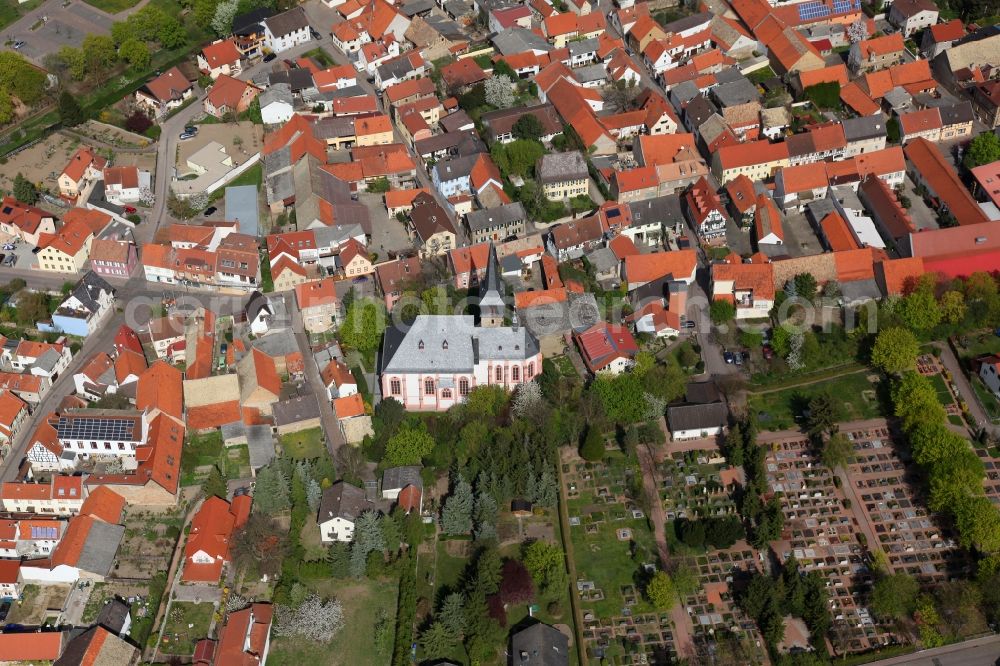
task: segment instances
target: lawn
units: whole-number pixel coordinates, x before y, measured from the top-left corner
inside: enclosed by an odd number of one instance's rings
[[[395,580],[381,581],[364,580],[360,581],[323,580],[308,584],[318,593],[325,598],[336,597],[342,602],[345,626],[328,645],[297,638],[284,639],[273,635],[269,661],[278,664],[299,664],[306,666],[333,663],[363,666],[381,666],[391,662],[391,657],[397,597],[397,584]]]
[[[994,423],[1000,422],[1000,403],[978,376],[973,376],[970,382],[978,400],[986,412],[991,421]]]
[[[973,359],[984,355],[1000,353],[1000,336],[995,335],[993,330],[961,336],[959,340],[958,351],[963,359]]]
[[[947,406],[953,403],[952,396],[942,375],[938,374],[928,376],[937,394],[938,398],[942,405]]]
[[[132,7],[138,4],[139,0],[85,0],[86,3],[110,14],[116,14]]]
[[[259,189],[262,183],[263,177],[262,165],[258,162],[228,184],[227,187],[233,187],[247,185],[254,185]]]
[[[163,653],[181,656],[193,654],[195,643],[202,638],[207,636],[215,608],[213,604],[209,602],[196,603],[188,602],[173,602],[161,636],[160,649]]]
[[[570,359],[566,356],[558,356],[553,358],[553,361],[562,375],[566,377],[577,377],[578,374]]]
[[[321,47],[316,48],[303,53],[303,57],[314,59],[319,65],[325,68],[329,68],[336,63],[330,54],[326,50]]]
[[[293,458],[300,459],[309,459],[318,458],[324,455],[325,451],[324,437],[321,428],[313,428],[304,431],[282,435],[279,439],[279,443],[286,454]]]
[[[624,600],[622,588],[631,586],[637,602],[632,608],[633,613],[644,613],[652,610],[650,604],[643,599],[636,584],[641,564],[645,562],[658,563],[653,535],[644,519],[611,520],[609,515],[614,506],[602,505],[600,511],[585,515],[583,509],[597,505],[593,494],[581,494],[580,498],[568,500],[569,516],[581,516],[581,525],[570,527],[573,546],[573,554],[578,580],[591,581],[603,592],[604,599],[596,601],[581,600],[582,609],[593,611],[598,618],[608,618],[620,615]],[[631,539],[619,540],[617,530],[622,528],[631,528]],[[631,554],[634,541],[636,558]]]
[[[825,392],[839,398],[844,412],[844,420],[861,420],[884,416],[876,393],[878,385],[870,383],[867,378],[870,371],[865,370],[811,384],[764,393],[750,394],[749,404],[757,412],[760,425],[767,430],[779,430],[794,427],[796,417],[801,415],[809,401],[815,395]]]
[[[0,5],[0,28],[5,27],[16,21],[24,14],[36,8],[41,4],[41,0],[31,0],[23,4],[19,4],[14,0],[4,0]]]

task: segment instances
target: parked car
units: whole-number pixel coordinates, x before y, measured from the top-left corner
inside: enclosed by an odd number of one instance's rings
[[[11,601],[4,601],[0,606],[0,622],[6,619],[9,613],[11,606]]]
[[[277,55],[273,53],[268,53],[270,54],[266,54],[263,58],[263,62],[267,63],[272,61],[276,59]]]
[[[772,347],[769,345],[764,345],[762,348],[763,357],[767,360],[771,360],[773,358],[774,354]]]
[[[724,351],[723,356],[725,363],[729,364],[733,364],[735,361],[735,357],[732,352],[728,351]]]
[[[184,131],[188,133],[197,134],[199,130],[200,129],[196,126],[192,125],[189,125],[185,126]]]
[[[15,266],[17,259],[17,254],[10,254],[2,261],[3,265],[10,267]]]
[[[5,244],[2,249],[5,250],[10,251],[15,249],[15,245],[10,243],[9,244]]]
[[[218,209],[214,206],[211,206],[206,209],[203,213],[204,216],[209,216],[215,213]]]
[[[683,328],[687,329],[691,329],[695,328],[695,321],[693,320],[685,320],[682,325]]]
[[[185,132],[180,133],[179,138],[181,140],[186,140],[194,137],[195,135],[194,133],[190,133],[185,131]]]
[[[743,357],[741,353],[737,352],[738,353],[731,353],[733,359],[733,363],[738,366],[742,366],[744,361]]]
[[[123,209],[126,214],[133,214],[137,213],[137,209],[135,207],[127,205],[123,207]]]
[[[12,45],[15,50],[18,50],[22,48],[25,44],[26,43],[22,40],[16,40]]]

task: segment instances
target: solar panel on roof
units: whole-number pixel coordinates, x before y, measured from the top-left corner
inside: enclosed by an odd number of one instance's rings
[[[52,526],[31,526],[30,530],[32,539],[56,539],[58,536],[58,531],[56,527]]]
[[[119,441],[134,439],[135,420],[130,418],[126,419],[99,418],[85,417],[71,418],[65,416],[60,418],[57,427],[57,432],[60,439]]]

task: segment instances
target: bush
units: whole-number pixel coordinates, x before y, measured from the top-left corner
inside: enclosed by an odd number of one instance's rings
[[[144,112],[137,110],[126,118],[124,125],[126,129],[135,133],[142,134],[146,132],[149,128],[153,126],[153,122]]]

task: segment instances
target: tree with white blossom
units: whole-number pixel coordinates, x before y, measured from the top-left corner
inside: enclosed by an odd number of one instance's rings
[[[868,31],[865,17],[860,17],[848,27],[847,32],[849,40],[852,44],[866,40],[868,37]]]
[[[274,632],[277,636],[303,638],[319,642],[329,642],[344,625],[343,609],[340,601],[336,599],[324,600],[314,593],[306,597],[298,607],[280,605],[276,606],[276,620]]]
[[[521,384],[517,388],[512,403],[512,408],[515,415],[522,418],[528,417],[542,402],[542,394],[540,385],[534,381]]]
[[[486,102],[495,107],[503,109],[513,106],[515,100],[513,91],[511,87],[512,83],[510,78],[504,75],[493,75],[486,80],[484,84],[485,98]]]
[[[239,0],[225,0],[216,5],[215,14],[211,22],[211,27],[220,37],[224,37],[228,35],[232,32],[233,21],[238,11],[239,4]]]

